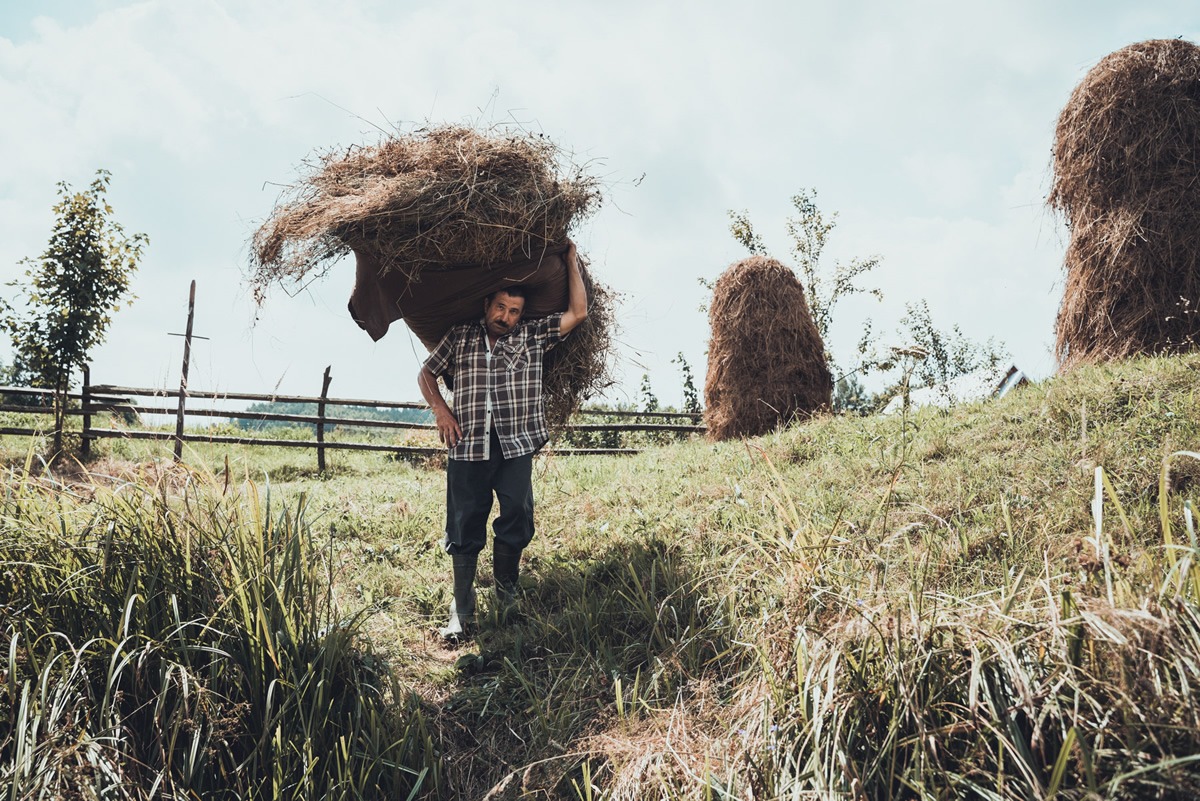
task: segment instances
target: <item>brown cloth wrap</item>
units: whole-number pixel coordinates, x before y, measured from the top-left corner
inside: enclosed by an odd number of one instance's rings
[[[485,296],[505,287],[520,284],[527,288],[524,318],[538,317],[566,310],[568,303],[568,287],[565,260],[566,245],[546,249],[533,257],[500,264],[423,268],[416,279],[410,279],[398,268],[382,273],[378,256],[356,248],[356,281],[347,306],[352,317],[376,342],[386,334],[392,322],[402,319],[428,350],[432,350],[453,325],[482,318]]]

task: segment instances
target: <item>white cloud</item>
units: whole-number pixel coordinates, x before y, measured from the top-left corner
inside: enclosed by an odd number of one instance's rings
[[[898,320],[905,303],[927,296],[938,322],[1007,341],[1015,352],[1036,354],[1050,342],[1061,240],[1041,208],[1054,117],[1087,67],[1111,49],[1141,38],[1200,30],[1196,13],[1183,3],[1157,3],[1135,13],[1115,3],[1016,3],[986,7],[953,3],[620,2],[603,5],[474,2],[434,5],[208,0],[102,2],[94,13],[44,17],[0,42],[0,103],[7,111],[0,144],[9,161],[0,177],[0,280],[17,275],[16,259],[38,253],[48,236],[55,181],[85,185],[97,166],[114,171],[111,201],[126,229],[151,233],[151,245],[137,283],[138,303],[121,312],[94,371],[104,380],[146,384],[174,375],[184,302],[191,277],[199,281],[198,327],[214,338],[196,351],[210,359],[197,380],[228,389],[310,391],[331,363],[337,393],[411,398],[419,352],[400,326],[376,345],[353,325],[344,309],[353,276],[344,265],[294,299],[276,292],[252,328],[255,311],[241,281],[247,238],[310,151],[370,139],[389,126],[442,120],[519,121],[573,148],[614,184],[607,208],[578,232],[604,280],[627,295],[622,341],[643,360],[626,368],[634,386],[647,369],[665,402],[678,402],[675,354],[682,351],[702,379],[707,330],[697,276],[713,278],[741,253],[727,232],[726,210],[746,208],[782,256],[789,246],[782,226],[791,193],[817,186],[821,208],[842,213],[828,253],[831,261],[878,253],[885,306],[848,306],[846,326],[860,313]]]

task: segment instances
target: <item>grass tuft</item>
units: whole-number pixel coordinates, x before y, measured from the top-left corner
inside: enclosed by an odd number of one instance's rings
[[[252,482],[227,495],[198,474],[175,475],[183,490],[173,493],[164,482],[68,487],[15,471],[9,473],[0,513],[0,608],[5,657],[0,695],[0,782],[13,798],[358,798],[399,797],[439,783],[439,768],[420,706],[361,640],[362,614],[339,616],[330,591],[328,567],[312,537],[304,495],[285,507]]]

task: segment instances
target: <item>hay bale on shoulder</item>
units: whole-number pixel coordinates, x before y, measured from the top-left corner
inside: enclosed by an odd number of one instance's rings
[[[717,440],[761,435],[797,419],[803,419],[831,408],[833,386],[822,340],[812,318],[802,285],[793,271],[772,258],[754,256],[730,266],[716,282],[709,311],[711,333],[705,389],[706,408],[704,418],[710,437]]]
[[[303,179],[284,191],[271,215],[254,234],[251,251],[253,289],[259,299],[272,282],[298,282],[354,251],[369,253],[385,274],[396,270],[415,280],[426,267],[438,269],[462,265],[489,265],[529,258],[564,241],[572,224],[596,210],[602,201],[598,181],[572,165],[566,153],[545,136],[484,132],[466,126],[444,125],[386,138],[378,144],[323,152],[306,163]]]
[[[372,146],[326,151],[308,163],[303,179],[283,192],[271,215],[254,234],[251,250],[251,284],[257,301],[262,303],[270,285],[302,282],[353,252],[356,259],[356,281],[349,305],[351,316],[375,341],[385,335],[391,323],[401,318],[427,348],[433,348],[449,327],[481,317],[484,297],[517,282],[530,288],[527,313],[534,317],[565,310],[567,281],[563,256],[571,225],[594,211],[602,201],[598,181],[570,163],[566,153],[545,136],[480,130],[450,124],[390,137]],[[544,388],[548,421],[553,429],[562,426],[582,402],[609,385],[614,294],[584,270],[589,296],[589,319],[547,357]]]
[[[1056,323],[1056,348],[1060,369],[1143,354],[1195,349],[1200,333],[1200,185],[1196,178],[1200,171],[1200,47],[1182,40],[1151,40],[1130,45],[1103,58],[1076,87],[1058,121],[1053,152],[1054,181],[1048,203],[1064,215],[1072,237],[1065,256],[1066,284]]]

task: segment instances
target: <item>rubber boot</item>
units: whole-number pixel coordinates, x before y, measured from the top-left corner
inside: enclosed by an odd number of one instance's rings
[[[474,621],[476,602],[474,583],[478,559],[477,555],[465,556],[455,554],[452,558],[453,580],[453,599],[450,605],[449,623],[438,631],[445,640],[458,641],[466,638]]]
[[[502,621],[515,612],[515,606],[517,598],[521,551],[498,541],[493,542],[493,570],[497,607]]]

